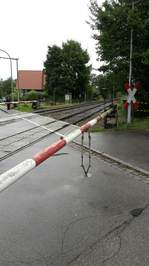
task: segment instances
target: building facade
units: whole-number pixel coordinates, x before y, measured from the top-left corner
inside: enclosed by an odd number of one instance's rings
[[[16,84],[16,88],[19,89],[20,95],[24,95],[28,92],[32,90],[42,92],[44,88],[45,80],[45,76],[43,71],[39,70],[19,70]]]

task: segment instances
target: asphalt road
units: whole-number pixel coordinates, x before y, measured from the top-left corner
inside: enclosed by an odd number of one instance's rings
[[[136,176],[128,170],[120,168],[116,164],[111,164],[100,159],[92,155],[92,165],[89,178],[84,177],[83,171],[80,167],[80,152],[77,147],[71,144],[49,159],[0,194],[0,265],[5,266],[13,265],[14,266],[42,266],[46,265],[51,266],[122,266],[149,266],[149,254],[148,250],[149,238],[149,231],[148,227],[149,215],[149,193],[148,180],[141,176]],[[50,135],[44,139],[20,151],[7,159],[0,161],[0,173],[4,172],[25,159],[30,158],[37,152],[46,147],[59,137]]]
[[[97,150],[101,152],[104,152],[108,154],[124,161],[131,164],[135,167],[139,167],[145,170],[149,171],[149,131],[138,130],[121,131],[117,131],[107,130],[106,132],[94,133],[92,133],[92,148]],[[89,140],[85,139],[85,144],[87,144]]]

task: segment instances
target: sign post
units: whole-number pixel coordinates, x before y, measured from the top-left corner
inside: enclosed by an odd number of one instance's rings
[[[67,93],[66,95],[65,93],[65,103],[67,104],[71,104],[72,102],[72,94],[71,93]]]
[[[137,90],[136,88],[131,89],[129,88],[127,92],[128,92],[127,100],[128,106],[128,110],[127,123],[131,123],[131,119],[132,107],[132,103],[135,104],[136,102],[136,100],[134,96]]]
[[[135,83],[131,85],[128,84],[130,83],[125,83],[125,90],[126,90],[128,94],[127,97],[127,101],[126,101],[124,106],[127,110],[128,108],[127,115],[127,122],[128,124],[131,123],[132,109],[132,107],[137,108],[138,108],[139,104],[140,103],[136,101],[135,95],[138,89],[140,88],[140,84],[138,83],[135,84]]]

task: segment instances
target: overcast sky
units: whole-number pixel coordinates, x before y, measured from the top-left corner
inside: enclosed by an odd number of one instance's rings
[[[48,48],[48,45],[55,45],[61,46],[62,42],[65,42],[70,39],[76,40],[81,43],[83,49],[87,49],[91,58],[91,62],[95,68],[99,66],[96,62],[95,43],[91,36],[92,34],[90,27],[86,22],[89,18],[89,0],[1,0],[1,5],[0,26],[1,30],[0,35],[1,42],[0,43],[0,48],[8,52],[11,57],[19,58],[19,70],[41,70],[43,67],[43,62],[45,61]],[[10,65],[8,60],[0,59],[0,78],[4,79],[10,77]],[[14,62],[13,65],[13,77],[16,78],[16,67]],[[5,53],[0,51],[0,56],[5,56]],[[104,0],[98,0],[100,5]]]

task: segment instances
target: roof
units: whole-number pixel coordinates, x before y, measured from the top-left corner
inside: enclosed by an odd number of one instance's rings
[[[32,90],[43,90],[44,80],[44,75],[43,71],[37,70],[19,70],[18,73],[17,88],[21,89]],[[18,79],[19,81],[19,87],[18,85]]]

